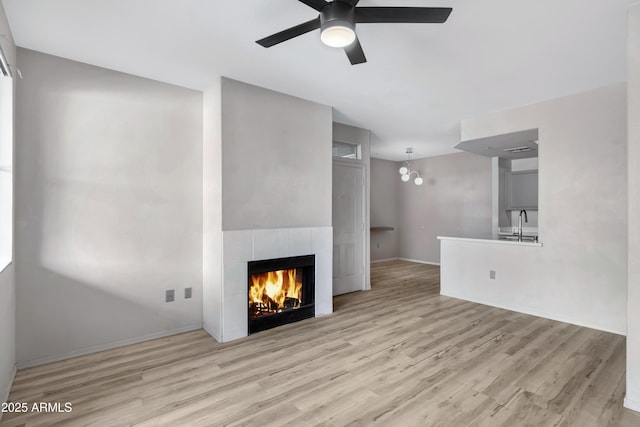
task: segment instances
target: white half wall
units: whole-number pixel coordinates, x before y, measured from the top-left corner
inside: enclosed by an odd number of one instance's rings
[[[203,102],[202,93],[27,50],[19,49],[18,62],[25,78],[17,82],[15,171],[16,205],[17,360],[20,366],[27,366],[177,332],[202,327]],[[175,289],[176,302],[165,303],[165,292],[169,289]],[[192,287],[194,297],[184,300],[184,287]]]
[[[640,224],[638,220],[640,216],[640,4],[629,8],[628,61],[628,197],[629,218],[628,251],[628,269],[627,368],[627,391],[624,406],[640,412],[640,261]]]
[[[611,307],[605,304],[600,304],[596,297],[587,292],[583,292],[581,282],[567,280],[561,287],[556,283],[553,289],[546,285],[550,270],[554,270],[560,261],[553,261],[546,259],[544,252],[545,247],[527,246],[514,244],[494,243],[485,240],[471,241],[462,241],[443,239],[441,243],[441,294],[448,296],[573,324],[620,334],[624,334],[624,329],[618,316],[611,318]],[[495,271],[495,279],[490,279],[490,271]]]
[[[524,107],[485,115],[462,122],[462,140],[469,140],[534,128],[539,129],[539,235],[544,247],[530,249],[522,256],[512,247],[479,250],[478,245],[472,255],[470,245],[452,244],[442,259],[442,285],[458,291],[448,291],[459,298],[475,300],[481,291],[484,303],[522,311],[522,304],[526,304],[528,312],[559,320],[622,334],[627,332],[627,109],[626,84],[621,84]],[[488,281],[490,269],[496,270],[497,280]],[[461,271],[449,274],[448,269]]]

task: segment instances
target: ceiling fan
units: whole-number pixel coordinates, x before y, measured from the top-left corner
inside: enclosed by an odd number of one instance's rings
[[[322,0],[298,0],[321,13],[314,19],[256,41],[260,45],[267,48],[320,28],[322,42],[329,46],[344,49],[352,65],[366,62],[366,58],[355,31],[356,24],[365,23],[445,23],[453,8],[429,7],[355,7],[360,0],[336,0],[329,2]]]

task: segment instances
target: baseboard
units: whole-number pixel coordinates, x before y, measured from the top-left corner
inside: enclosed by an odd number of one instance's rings
[[[3,403],[7,402],[9,398],[11,388],[17,372],[17,368],[18,367],[14,366],[12,373],[8,382],[5,389],[4,390],[0,390],[0,404]],[[2,418],[3,413],[1,410],[0,413],[0,421]]]
[[[480,304],[529,315],[546,319],[570,324],[578,326],[623,336],[626,336],[626,331],[616,330],[572,319],[559,316],[553,316],[533,310],[527,307],[513,306],[509,306],[492,302],[484,301],[480,299],[446,293],[441,290],[440,295]]]
[[[395,261],[399,259],[399,258],[395,257],[397,258],[389,258],[377,260],[371,260],[370,262],[371,264],[384,262],[391,261]]]
[[[429,265],[440,266],[440,263],[425,261],[412,259],[404,258],[400,257],[399,260],[416,263],[424,264]]]
[[[628,399],[630,398],[625,397],[624,402],[624,407],[631,410],[638,412],[640,412],[640,402],[634,400]]]
[[[79,350],[59,355],[51,356],[18,363],[16,368],[23,369],[43,365],[81,356],[134,344],[178,334],[192,331],[202,329],[203,324],[195,324],[177,329],[150,334],[143,336],[118,341],[102,345],[94,346]]]

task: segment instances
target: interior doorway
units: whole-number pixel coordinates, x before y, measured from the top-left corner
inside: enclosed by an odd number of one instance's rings
[[[366,265],[365,256],[366,229],[365,194],[365,165],[363,161],[334,158],[333,165],[333,201],[332,205],[333,217],[333,296],[365,289],[365,269]]]

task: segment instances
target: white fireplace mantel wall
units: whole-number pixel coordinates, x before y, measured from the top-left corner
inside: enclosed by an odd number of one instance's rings
[[[222,298],[222,336],[215,338],[222,343],[248,336],[248,261],[254,261],[316,254],[315,275],[315,313],[316,317],[332,313],[332,227],[313,227],[311,228],[295,228],[223,231],[223,278],[224,284]]]

